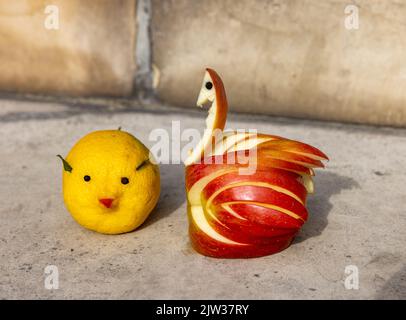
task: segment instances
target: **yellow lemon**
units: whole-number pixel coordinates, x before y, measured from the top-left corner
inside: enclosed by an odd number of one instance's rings
[[[65,205],[73,217],[80,225],[97,232],[108,234],[118,234],[132,231],[143,223],[157,203],[160,191],[160,178],[158,166],[154,164],[149,151],[141,142],[129,133],[118,130],[107,130],[93,132],[80,139],[71,150],[65,160],[60,156],[63,161],[63,192]]]

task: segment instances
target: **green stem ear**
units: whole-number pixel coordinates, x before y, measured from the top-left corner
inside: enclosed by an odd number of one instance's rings
[[[68,162],[60,155],[57,155],[57,157],[58,157],[62,160],[63,166],[65,171],[70,172],[72,172],[72,168]]]

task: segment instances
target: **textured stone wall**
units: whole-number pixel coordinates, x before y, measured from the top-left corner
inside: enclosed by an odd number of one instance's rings
[[[213,67],[222,75],[227,89],[231,110],[287,116],[387,125],[406,126],[406,64],[405,60],[406,2],[401,0],[330,0],[326,1],[312,0],[138,0],[143,17],[138,21],[136,0],[98,0],[92,1],[70,0],[0,0],[0,91],[74,95],[72,96],[128,96],[138,92],[133,83],[148,87],[151,82],[151,60],[157,73],[153,79],[157,95],[163,101],[188,108],[194,105],[205,67]],[[50,4],[59,7],[60,25],[59,30],[48,30],[43,26],[47,15],[45,8]],[[351,4],[359,8],[359,28],[350,30],[345,27],[345,20],[351,14],[344,9]]]
[[[158,87],[159,96],[169,102],[189,107],[195,103],[201,80],[204,66],[215,67],[224,78],[232,110],[289,116],[377,124],[406,125],[406,63],[405,59],[406,45],[405,37],[406,33],[406,1],[387,1],[370,0],[348,1],[342,0],[330,1],[308,0],[257,0],[253,1],[217,0],[194,1],[188,0],[153,0],[153,28],[154,60],[161,73],[161,81]],[[345,6],[353,3],[359,6],[359,29],[347,30],[344,23],[346,17]]]
[[[79,95],[108,95],[119,96],[131,94],[134,70],[135,30],[135,0],[99,0],[95,1],[67,0],[0,0],[0,87],[2,91],[24,92]],[[56,5],[59,9],[59,29],[47,29],[44,24],[46,19],[50,15],[45,10],[49,4]]]

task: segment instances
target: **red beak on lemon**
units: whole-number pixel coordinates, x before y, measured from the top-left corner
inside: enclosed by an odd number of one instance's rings
[[[114,200],[115,199],[109,198],[101,198],[103,199],[99,199],[99,202],[105,206],[107,208],[111,208],[112,204]]]

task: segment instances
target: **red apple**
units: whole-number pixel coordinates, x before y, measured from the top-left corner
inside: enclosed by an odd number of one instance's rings
[[[209,256],[221,258],[242,258],[257,257],[278,252],[288,247],[293,239],[307,219],[308,213],[305,206],[307,194],[313,192],[313,168],[323,167],[322,160],[328,160],[327,156],[318,149],[306,144],[277,136],[247,132],[226,132],[219,140],[215,130],[223,130],[226,121],[227,103],[224,86],[218,74],[211,69],[207,69],[198,100],[198,106],[208,102],[212,103],[206,123],[207,127],[204,137],[186,160],[186,188],[188,204],[189,232],[192,245],[199,253]]]

